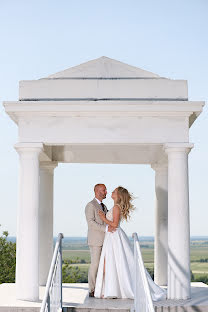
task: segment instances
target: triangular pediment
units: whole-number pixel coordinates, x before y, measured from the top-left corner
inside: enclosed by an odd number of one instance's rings
[[[87,62],[74,67],[69,68],[63,71],[58,72],[46,78],[160,78],[160,76],[151,72],[132,66],[110,58],[104,56],[97,59],[93,60]]]

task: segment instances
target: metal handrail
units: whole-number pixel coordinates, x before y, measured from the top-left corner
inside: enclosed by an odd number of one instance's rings
[[[61,311],[62,309],[62,241],[63,237],[64,237],[62,233],[59,233],[58,236],[55,247],[49,272],[47,281],[46,286],[45,294],[42,303],[41,307],[40,312],[46,312],[46,311],[50,312]]]
[[[132,236],[134,240],[134,278],[135,276],[134,285],[134,308],[136,312],[154,312],[153,302],[152,300],[146,273],[145,270],[144,263],[142,257],[139,241],[137,233],[133,233]]]

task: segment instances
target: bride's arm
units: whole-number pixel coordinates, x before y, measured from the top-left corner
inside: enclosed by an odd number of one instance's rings
[[[119,222],[120,218],[120,209],[118,205],[115,205],[113,208],[113,221],[109,221],[105,216],[105,214],[101,211],[99,211],[99,215],[102,220],[107,224],[115,228],[118,227]]]

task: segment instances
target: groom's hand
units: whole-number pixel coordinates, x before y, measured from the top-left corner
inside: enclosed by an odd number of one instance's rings
[[[108,232],[115,232],[116,230],[117,229],[109,225],[108,228]]]

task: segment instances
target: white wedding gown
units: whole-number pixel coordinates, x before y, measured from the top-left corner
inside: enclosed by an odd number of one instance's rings
[[[95,291],[95,297],[100,298],[102,297],[107,298],[126,298],[133,299],[134,297],[133,287],[134,283],[134,257],[133,252],[131,248],[130,242],[127,236],[123,230],[122,230],[119,225],[115,232],[106,232],[101,255],[99,265],[96,282]],[[166,290],[163,289],[156,284],[155,284],[147,270],[146,271],[147,277],[149,284],[152,300],[155,301],[162,300],[166,298]],[[111,221],[113,221],[113,208],[106,213],[106,218]],[[105,260],[105,274],[103,274],[104,262]]]

